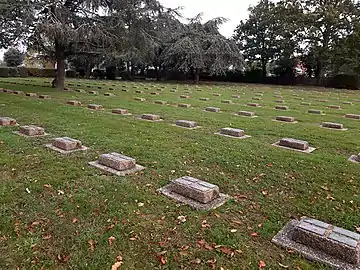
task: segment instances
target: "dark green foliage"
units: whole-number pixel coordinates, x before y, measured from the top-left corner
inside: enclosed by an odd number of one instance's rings
[[[20,66],[23,62],[25,58],[25,54],[23,53],[19,50],[15,48],[10,48],[9,50],[4,53],[4,61],[5,61],[7,66],[10,67],[15,67]]]
[[[28,76],[35,77],[55,77],[56,75],[56,69],[46,69],[32,68],[28,68]]]
[[[347,89],[351,89],[355,90],[360,89],[360,76],[358,75],[354,75],[340,74],[333,77],[328,80],[328,86],[336,88]]]

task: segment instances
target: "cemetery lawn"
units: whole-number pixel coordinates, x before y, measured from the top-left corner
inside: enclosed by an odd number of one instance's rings
[[[297,254],[280,248],[271,243],[272,237],[291,219],[309,216],[354,231],[360,226],[360,165],[348,161],[349,156],[360,153],[359,137],[360,121],[343,118],[345,114],[360,114],[360,92],[342,90],[246,85],[188,85],[68,80],[69,88],[99,91],[98,95],[74,92],[61,92],[41,85],[50,85],[50,79],[2,78],[0,88],[51,95],[51,101],[0,92],[0,115],[15,118],[20,125],[34,124],[44,127],[49,136],[40,138],[23,138],[12,133],[19,127],[0,127],[0,269],[109,269],[118,261],[122,261],[121,269],[328,269],[325,265],[309,262]],[[196,211],[185,205],[180,205],[158,193],[157,189],[165,185],[171,180],[188,175],[219,185],[221,192],[232,196],[231,200],[216,210],[205,212]],[[122,178],[105,174],[87,164],[107,152],[118,152],[137,159],[137,163],[146,167],[144,172]],[[90,150],[65,156],[43,147],[54,138],[64,136],[80,140]],[[305,140],[318,149],[310,154],[281,149],[270,145],[285,137]],[[251,138],[240,140],[213,135],[225,126],[243,129]],[[194,130],[183,129],[170,125],[180,119],[196,121],[202,128]],[[136,119],[143,113],[160,114],[165,121],[153,123]],[[331,130],[319,127],[323,121],[343,123],[347,131]],[[280,92],[290,111],[275,110],[275,92]],[[272,118],[283,115],[295,117],[299,124],[276,123]],[[259,118],[248,118],[233,115],[240,110],[255,111]],[[117,108],[127,108],[132,116],[112,115],[111,110]],[[104,111],[90,111],[86,104],[102,104]],[[221,107],[221,113],[204,112],[204,107]],[[322,109],[326,115],[307,114],[307,109]],[[67,100],[77,100],[83,102],[81,107],[66,105]],[[265,107],[255,108],[244,106],[249,102],[263,103]],[[264,92],[261,102],[252,100],[258,92]],[[191,108],[177,108],[178,103],[192,104]],[[342,110],[328,109],[328,105],[342,105]],[[170,105],[153,104],[155,100],[167,101]],[[135,96],[145,98],[144,102],[134,101]],[[223,104],[221,100],[233,100],[234,104]],[[115,93],[113,97],[104,96],[105,92]],[[301,102],[311,102],[312,106],[300,105]],[[181,99],[179,95],[189,95],[190,99]],[[200,97],[208,97],[210,101],[200,101]],[[353,105],[341,104],[345,101],[352,101]],[[232,95],[240,95],[239,99],[232,98]],[[327,103],[317,102],[326,98]],[[160,95],[149,95],[156,91]],[[145,93],[135,93],[138,89]],[[176,86],[177,92],[171,92]]]

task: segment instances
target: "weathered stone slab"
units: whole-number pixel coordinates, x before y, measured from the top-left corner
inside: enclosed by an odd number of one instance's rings
[[[112,93],[110,93],[106,92],[105,94],[104,92],[104,96],[109,96],[107,97],[112,96],[116,96]]]
[[[38,95],[35,93],[26,93],[25,95],[28,97],[35,97]]]
[[[80,106],[83,104],[79,101],[75,100],[71,100],[67,101],[67,104],[74,106]]]
[[[55,138],[52,143],[53,144],[46,144],[45,147],[56,151],[63,154],[70,154],[77,151],[84,151],[88,150],[88,148],[82,145],[82,142],[68,137],[64,137],[60,138]]]
[[[22,136],[23,135],[31,137],[42,136],[46,135],[45,132],[44,128],[32,125],[29,125],[25,126],[21,126],[19,130],[19,132]]]
[[[25,92],[21,91],[15,90],[17,91],[13,91],[13,94],[18,95],[24,95],[24,93]]]
[[[345,118],[352,119],[360,120],[360,115],[354,114],[347,114],[346,113]]]
[[[341,130],[345,130],[344,127],[344,125],[339,123],[325,122],[324,122],[320,125],[325,128],[336,129]]]
[[[180,95],[180,98],[184,99],[188,99],[191,97],[187,95]]]
[[[239,95],[232,95],[232,98],[237,99],[241,98],[240,97]]]
[[[179,106],[177,107],[184,108],[189,108],[192,106],[189,104],[181,103],[177,105]]]
[[[205,101],[209,101],[211,99],[207,98],[201,98],[198,100]]]
[[[245,138],[249,138],[250,136],[245,135],[245,131],[240,129],[230,128],[222,128],[219,133],[215,133],[215,134],[228,137],[235,138],[239,138],[243,139]]]
[[[174,93],[178,91],[175,89],[172,89],[169,91]]]
[[[329,105],[328,108],[333,109],[341,110],[342,109],[341,106],[337,105]]]
[[[348,101],[343,101],[342,104],[349,105],[353,105],[353,103]]]
[[[0,117],[0,126],[12,126],[17,125],[17,123],[15,119],[7,117]]]
[[[141,117],[141,119],[151,121],[160,121],[162,120],[160,115],[150,114],[143,114]]]
[[[130,115],[130,114],[127,109],[113,109],[112,112],[113,114],[126,115]]]
[[[205,111],[209,112],[213,112],[218,113],[222,110],[221,109],[216,107],[208,107],[204,109],[206,110]]]
[[[134,100],[137,101],[144,102],[147,100],[145,98],[135,97]]]
[[[193,92],[189,90],[185,90],[184,93],[191,93]]]
[[[157,92],[152,92],[149,94],[154,95],[159,95],[159,93]]]
[[[231,104],[234,102],[231,100],[222,100],[221,103],[227,104]]]
[[[86,91],[82,89],[77,89],[74,91],[81,93],[86,93]]]
[[[301,102],[300,105],[309,106],[312,104],[308,102]]]
[[[256,117],[256,116],[255,112],[244,111],[240,111],[236,113],[238,114],[237,115],[241,116],[252,117]]]
[[[320,99],[316,101],[319,101],[317,102],[327,103],[328,101],[329,100]]]
[[[309,147],[309,143],[306,141],[299,140],[291,138],[283,138],[282,140],[281,138],[279,145],[282,146],[291,148],[301,150],[307,150]]]
[[[300,100],[304,100],[304,98],[300,97],[296,97],[293,99]]]
[[[154,103],[157,104],[161,105],[165,105],[168,103],[166,101],[160,100],[155,100]]]
[[[220,97],[222,95],[219,93],[213,93],[213,97],[214,96]]]
[[[198,127],[196,122],[192,121],[184,120],[177,120],[176,122],[176,126],[184,127],[185,128],[189,128],[193,129]]]
[[[97,91],[89,91],[88,93],[90,94],[97,95],[100,93]]]
[[[12,94],[13,92],[13,90],[7,89],[3,89],[3,92],[6,93]]]
[[[285,103],[285,101],[283,100],[277,100],[274,102],[279,103]]]
[[[286,122],[292,123],[296,122],[294,117],[288,116],[277,116],[276,119],[277,121]]]
[[[99,169],[106,172],[114,174],[120,176],[124,176],[130,174],[131,174],[144,170],[145,168],[137,164],[135,159],[122,155],[118,153],[111,153],[107,154],[104,154],[100,156],[98,161],[91,162],[89,163],[90,165]]]
[[[88,104],[88,108],[92,110],[103,110],[103,106],[102,105],[94,104]]]
[[[316,114],[323,115],[324,114],[322,110],[313,109],[309,109],[308,112],[308,113],[312,114]]]
[[[360,163],[360,153],[357,155],[352,155],[349,159],[349,161],[356,163]]]
[[[140,90],[136,90],[135,93],[143,94],[142,93],[144,92]]]
[[[39,99],[43,99],[48,100],[52,98],[48,95],[41,95],[40,94]]]
[[[259,97],[263,97],[263,94],[261,93],[255,93],[255,96]]]
[[[287,106],[276,106],[275,109],[278,110],[289,110],[289,107]]]
[[[259,97],[253,97],[252,100],[259,101],[261,101],[263,99]]]
[[[252,107],[260,107],[263,105],[256,103],[248,103],[247,106]]]

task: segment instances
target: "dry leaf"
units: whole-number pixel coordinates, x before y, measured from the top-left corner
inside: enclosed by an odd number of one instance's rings
[[[108,239],[108,243],[110,247],[115,239],[116,240],[117,239],[113,236],[110,236]]]
[[[259,261],[258,265],[258,269],[260,270],[265,267],[266,267],[266,263],[263,261]]]
[[[215,249],[211,246],[206,244],[204,246],[205,249],[209,250],[213,250]]]
[[[51,239],[52,238],[51,234],[47,233],[43,235],[42,239],[47,240]]]
[[[112,266],[111,270],[119,270],[117,269],[121,266],[122,262],[123,261],[119,261],[114,264]]]
[[[191,262],[194,264],[200,264],[201,263],[201,259],[197,258]]]
[[[224,254],[233,256],[234,254],[234,252],[230,249],[226,247],[222,247],[221,250],[223,254],[224,252]]]
[[[95,248],[95,244],[93,240],[91,238],[88,242],[90,246],[90,250],[93,252]]]
[[[161,264],[164,265],[167,263],[167,258],[165,256],[161,256],[160,259],[159,258]]]
[[[288,269],[286,268],[289,268],[289,266],[281,264],[282,263],[278,263],[280,267]]]
[[[73,225],[74,224],[78,222],[78,220],[75,216],[72,220]]]
[[[254,232],[250,234],[250,236],[255,237],[259,236],[260,235],[256,232]]]
[[[360,233],[360,227],[356,227],[356,231]]]

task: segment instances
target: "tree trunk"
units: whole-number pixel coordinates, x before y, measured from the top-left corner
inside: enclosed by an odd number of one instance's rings
[[[89,79],[91,75],[92,65],[90,64],[89,63],[86,67],[85,74],[85,78],[88,79]]]
[[[265,78],[266,78],[267,74],[267,61],[265,60],[260,61],[262,62],[262,77]]]
[[[156,64],[155,66],[156,78],[157,81],[160,81],[160,75],[159,68]]]
[[[53,86],[60,90],[64,90],[65,82],[65,50],[63,46],[56,40],[55,41],[55,50],[57,65],[57,75],[54,82],[53,81]]]
[[[195,84],[199,84],[200,78],[200,70],[201,69],[197,68],[195,70]]]

